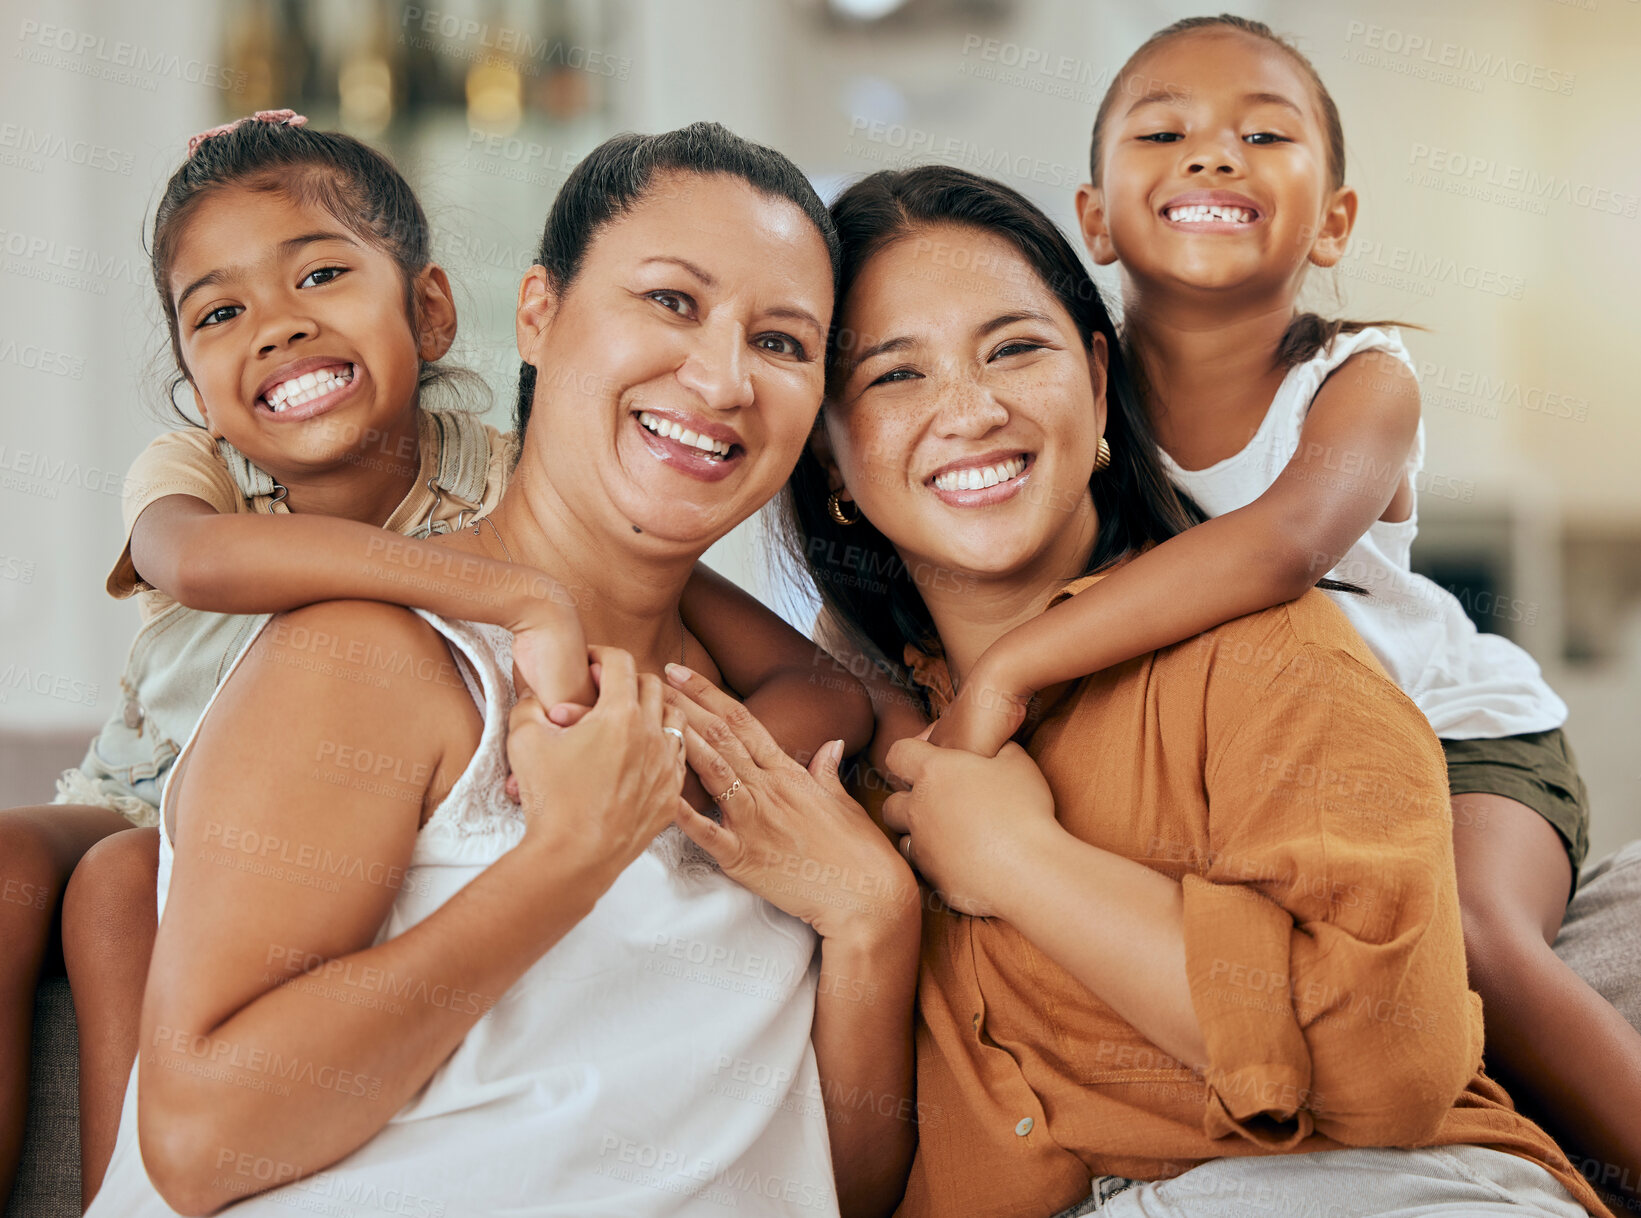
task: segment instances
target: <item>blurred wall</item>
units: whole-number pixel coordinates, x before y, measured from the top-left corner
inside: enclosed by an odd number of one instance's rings
[[[1310,54],[1341,108],[1361,211],[1350,257],[1308,289],[1317,308],[1423,324],[1407,338],[1421,369],[1429,445],[1419,553],[1433,561],[1484,562],[1503,580],[1483,616],[1532,649],[1573,708],[1569,731],[1593,788],[1597,852],[1641,833],[1641,773],[1629,741],[1641,697],[1641,415],[1631,407],[1633,294],[1641,267],[1641,164],[1634,155],[1641,102],[1639,0],[1249,1],[1236,10],[1267,21]],[[609,133],[713,118],[790,153],[825,190],[871,169],[934,158],[1008,179],[1069,228],[1095,106],[1119,63],[1153,29],[1201,10],[1195,3],[1068,0],[913,0],[883,22],[854,23],[820,0],[451,3],[417,6],[347,0],[303,6],[315,72],[354,73],[353,102],[308,110],[315,122],[349,124],[394,154],[423,195],[463,309],[459,357],[493,385],[492,422],[505,422],[513,393],[512,299],[554,191],[576,159]],[[102,595],[101,582],[120,545],[119,479],[132,457],[162,426],[152,361],[165,347],[139,235],[188,134],[276,99],[244,58],[278,4],[184,0],[165,6],[6,0],[0,11],[0,403],[0,503],[9,525],[0,548],[0,799],[44,800],[59,752],[73,753],[110,708],[137,612]],[[413,51],[421,72],[467,70],[468,102],[384,117],[359,101],[360,57]],[[497,32],[542,27],[567,28],[574,55],[521,60],[517,107],[491,107],[473,83]],[[711,558],[764,596],[791,598],[771,581],[753,524],[718,546]]]

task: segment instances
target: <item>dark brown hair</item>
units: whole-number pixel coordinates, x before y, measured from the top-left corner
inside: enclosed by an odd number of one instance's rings
[[[1106,434],[1112,455],[1110,467],[1092,475],[1089,485],[1098,519],[1098,533],[1085,570],[1090,573],[1149,545],[1166,540],[1204,519],[1201,511],[1169,481],[1104,303],[1071,243],[1039,209],[1012,188],[961,169],[932,165],[899,171],[879,171],[854,184],[833,203],[831,213],[844,247],[836,317],[841,316],[848,292],[868,262],[888,246],[932,225],[959,225],[997,236],[1011,243],[1072,318],[1087,350],[1095,333],[1104,335],[1109,353]],[[853,526],[840,526],[827,512],[828,474],[812,450],[806,448],[779,499],[779,529],[791,560],[809,573],[833,619],[889,662],[891,673],[905,677],[899,661],[907,641],[927,650],[939,648],[933,620],[907,567],[888,538],[863,516]],[[846,338],[834,323],[828,365],[835,378]]]
[[[1228,14],[1181,19],[1151,35],[1126,61],[1103,96],[1093,125],[1090,154],[1091,180],[1096,189],[1101,185],[1101,162],[1105,127],[1110,111],[1126,86],[1135,63],[1164,42],[1196,31],[1229,29],[1264,40],[1284,52],[1309,80],[1321,115],[1326,142],[1329,188],[1336,190],[1345,184],[1346,166],[1345,138],[1337,105],[1310,60],[1262,22]],[[1364,321],[1322,317],[1312,312],[1296,313],[1277,345],[1276,365],[1285,369],[1303,363],[1331,344],[1340,334],[1357,332],[1372,327],[1397,325],[1420,328],[1391,320]]]
[[[349,135],[275,122],[247,120],[228,131],[206,137],[169,179],[155,213],[149,245],[151,271],[167,324],[175,367],[168,395],[191,380],[181,349],[177,312],[170,288],[170,274],[190,219],[206,199],[228,187],[284,194],[306,205],[318,205],[351,232],[392,257],[402,273],[407,317],[415,326],[413,280],[431,262],[431,233],[425,214],[412,189],[387,158]],[[430,361],[421,363],[417,389],[457,376],[458,371]],[[198,425],[177,407],[172,396],[172,406],[183,423]]]

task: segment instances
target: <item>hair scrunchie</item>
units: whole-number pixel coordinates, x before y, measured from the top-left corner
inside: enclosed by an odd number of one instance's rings
[[[308,122],[307,118],[289,109],[256,111],[252,116],[238,118],[233,121],[207,130],[191,137],[188,143],[188,156],[192,157],[200,145],[208,139],[231,132],[246,122],[255,121],[300,127]]]

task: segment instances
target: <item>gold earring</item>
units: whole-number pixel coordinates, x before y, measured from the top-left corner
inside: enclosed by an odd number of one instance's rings
[[[837,524],[844,526],[850,526],[858,522],[860,515],[858,507],[853,517],[846,514],[843,509],[840,491],[833,491],[827,498],[827,509],[830,516]]]
[[[1098,439],[1094,468],[1095,472],[1103,471],[1111,464],[1111,447],[1103,435]]]

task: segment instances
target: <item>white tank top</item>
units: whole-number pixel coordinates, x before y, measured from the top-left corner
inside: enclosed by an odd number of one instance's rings
[[[1566,722],[1567,707],[1542,678],[1538,665],[1526,652],[1500,635],[1478,632],[1455,597],[1429,579],[1410,571],[1410,548],[1417,531],[1416,486],[1424,455],[1423,421],[1405,466],[1415,502],[1405,522],[1376,521],[1327,576],[1366,588],[1369,594],[1330,593],[1393,679],[1414,700],[1439,736],[1450,739],[1494,738],[1552,729]],[[1327,375],[1360,350],[1384,350],[1415,368],[1397,332],[1371,328],[1339,336],[1332,346],[1288,372],[1254,437],[1240,452],[1203,470],[1184,470],[1164,452],[1161,461],[1173,480],[1212,517],[1246,506],[1265,492],[1298,450],[1301,430],[1312,402]],[[1339,477],[1352,479],[1360,473],[1345,467]]]
[[[672,826],[619,875],[588,916],[536,962],[477,1023],[421,1090],[368,1143],[329,1169],[233,1205],[236,1218],[287,1218],[292,1212],[449,1218],[456,1215],[573,1216],[773,1215],[837,1215],[820,1080],[810,1037],[819,967],[814,932],[723,875]],[[394,937],[428,916],[523,837],[522,813],[504,795],[506,732],[512,694],[511,634],[497,627],[421,615],[453,645],[469,689],[486,713],[481,741],[470,764],[418,834],[407,875],[376,941]],[[147,1180],[136,1135],[137,1075],[132,1070],[115,1152],[89,1218],[157,1218],[174,1214]],[[175,853],[162,819],[158,897],[162,915]],[[222,1172],[255,1188],[263,1161],[231,1158]],[[415,1001],[390,981],[383,985],[383,1003]]]

